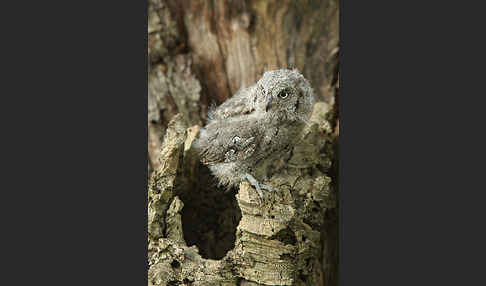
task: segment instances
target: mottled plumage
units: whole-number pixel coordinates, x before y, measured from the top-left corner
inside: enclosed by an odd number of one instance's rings
[[[289,70],[284,69],[265,72],[262,78],[255,84],[247,88],[242,89],[218,107],[211,110],[208,114],[208,123],[200,132],[199,137],[195,143],[195,147],[199,154],[202,163],[208,165],[213,174],[218,178],[221,184],[229,187],[238,185],[242,180],[246,179],[254,186],[261,197],[263,197],[261,189],[273,190],[272,188],[260,183],[265,180],[273,163],[291,150],[306,121],[310,116],[314,102],[313,91],[307,80],[296,70]]]

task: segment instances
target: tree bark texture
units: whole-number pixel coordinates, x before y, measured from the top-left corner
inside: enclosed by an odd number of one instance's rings
[[[148,39],[149,54],[148,139],[150,181],[148,191],[148,233],[149,285],[337,285],[337,161],[336,154],[338,130],[337,110],[338,90],[338,0],[310,1],[285,1],[149,0]],[[226,192],[218,187],[208,169],[202,165],[191,146],[206,118],[207,107],[211,104],[220,104],[241,88],[253,84],[265,71],[280,68],[298,68],[310,82],[314,89],[317,102],[311,119],[289,158],[285,158],[280,170],[268,182],[277,189],[262,201],[248,182],[241,183],[238,190]]]

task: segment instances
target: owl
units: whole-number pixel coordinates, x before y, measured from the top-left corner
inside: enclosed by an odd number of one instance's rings
[[[219,106],[210,109],[206,126],[202,128],[195,142],[194,146],[202,163],[207,165],[220,184],[228,187],[234,187],[245,179],[254,187],[260,197],[264,198],[262,190],[273,191],[271,186],[263,184],[272,170],[274,163],[290,152],[311,114],[314,102],[313,91],[308,81],[297,70],[280,69],[265,72],[260,80],[248,88],[241,89],[233,96]]]

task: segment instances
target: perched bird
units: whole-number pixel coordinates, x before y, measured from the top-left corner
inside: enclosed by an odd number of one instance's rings
[[[246,179],[254,186],[259,195],[263,199],[262,188],[273,192],[273,187],[260,183],[267,179],[273,163],[281,159],[283,155],[291,150],[312,111],[314,100],[313,91],[308,81],[296,70],[281,69],[265,72],[260,80],[250,87],[241,89],[233,96],[218,107],[211,108],[208,114],[208,123],[200,132],[199,136],[194,145],[200,157],[202,163],[208,165],[213,175],[218,178],[220,184],[229,187],[235,186]]]

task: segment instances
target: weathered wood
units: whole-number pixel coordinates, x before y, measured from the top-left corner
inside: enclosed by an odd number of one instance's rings
[[[248,86],[255,82],[265,70],[293,67],[298,68],[310,82],[315,89],[319,100],[331,101],[334,94],[332,82],[336,74],[338,43],[338,2],[334,0],[284,1],[225,1],[185,0],[177,12],[184,22],[187,31],[188,45],[194,57],[194,69],[210,99],[220,103],[233,94],[242,86]]]
[[[179,115],[169,125],[161,153],[161,166],[155,172],[149,187],[149,285],[182,285],[189,282],[193,285],[237,285],[243,281],[266,285],[322,285],[326,275],[321,255],[323,251],[323,230],[327,213],[336,210],[336,200],[331,187],[331,178],[326,175],[331,166],[332,149],[329,145],[332,141],[332,131],[330,123],[326,121],[327,105],[322,102],[317,104],[310,122],[301,135],[301,140],[286,163],[268,182],[277,189],[274,193],[268,193],[265,200],[261,201],[255,190],[246,182],[241,183],[235,196],[236,204],[228,203],[228,194],[224,194],[211,183],[191,146],[199,129],[195,127],[187,129]],[[209,235],[210,240],[196,239],[191,247],[186,241],[188,233],[183,225],[186,207],[190,207],[189,213],[198,214],[205,212],[204,217],[191,217],[190,222],[196,220],[204,230],[201,234]],[[224,255],[211,253],[211,249],[225,247],[228,241],[232,244],[225,249]],[[192,199],[200,194],[204,198],[195,204]],[[224,205],[225,209],[218,212],[219,205]],[[206,209],[200,202],[209,204]],[[230,234],[236,234],[232,239],[228,239]]]
[[[148,225],[149,235],[149,285],[337,285],[337,192],[335,188],[337,176],[336,146],[339,133],[338,112],[335,104],[338,97],[338,0],[265,1],[261,0],[230,1],[214,0],[149,0],[148,52],[149,56],[149,92],[148,105],[149,171],[154,170],[149,185]],[[282,169],[270,179],[270,184],[278,187],[263,203],[247,183],[242,183],[238,189],[226,194],[215,185],[208,169],[200,164],[191,146],[200,126],[205,123],[207,107],[212,103],[220,104],[242,87],[248,86],[258,79],[264,71],[278,68],[298,68],[310,82],[320,103],[316,106],[311,123],[302,134],[302,139]]]
[[[281,68],[298,68],[313,86],[317,99],[333,104],[336,90],[338,58],[338,0],[267,1],[263,0],[230,1],[214,0],[185,0],[181,1],[149,0],[149,119],[159,130],[165,128],[169,120],[178,112],[188,115],[192,124],[198,124],[197,118],[204,122],[208,105],[213,103],[219,104],[232,95],[240,88],[250,85],[260,78],[265,70]],[[154,152],[150,152],[152,161],[157,156]],[[180,70],[185,70],[182,77]],[[188,83],[183,82],[188,77]]]

